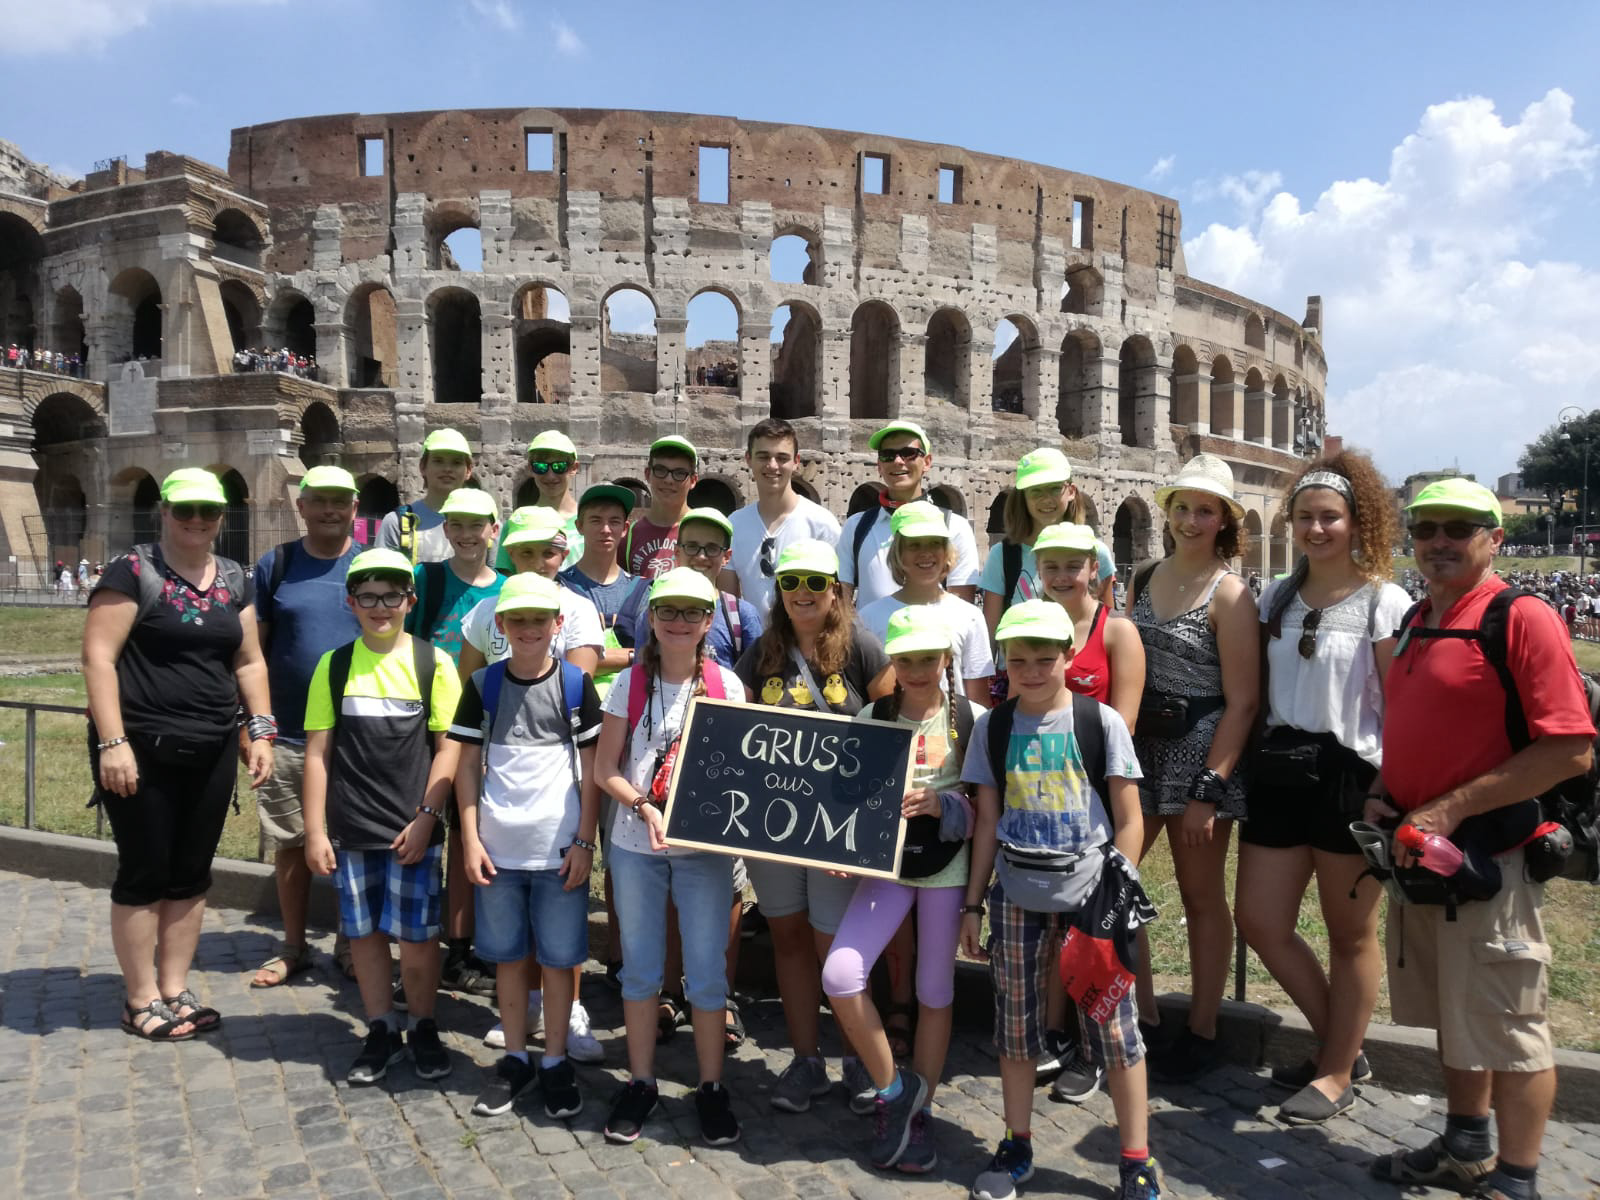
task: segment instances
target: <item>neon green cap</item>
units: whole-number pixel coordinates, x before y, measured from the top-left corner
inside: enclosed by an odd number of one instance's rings
[[[530,610],[559,613],[561,608],[560,587],[553,581],[533,573],[521,573],[505,580],[496,599],[495,612]]]
[[[875,432],[869,440],[869,448],[877,450],[881,442],[889,436],[898,433],[906,433],[915,436],[921,444],[924,453],[931,453],[931,444],[925,430],[918,424],[907,421],[896,421],[889,424]]]
[[[539,451],[564,454],[576,458],[577,454],[576,446],[566,434],[555,430],[547,430],[536,435],[528,445],[526,453],[530,455]]]
[[[526,506],[515,509],[508,517],[505,531],[501,540],[502,548],[528,543],[560,541],[565,544],[565,518],[558,510],[545,506]]]
[[[827,543],[816,539],[801,539],[785,547],[780,554],[774,570],[774,576],[789,574],[820,574],[838,577],[838,559],[836,549]]]
[[[447,428],[437,430],[427,435],[423,443],[423,452],[445,452],[461,454],[471,458],[472,452],[465,436],[455,429]]]
[[[720,510],[710,507],[692,508],[684,514],[679,523],[679,537],[682,538],[682,527],[692,522],[697,521],[714,525],[724,533],[731,544],[733,529],[729,520]]]
[[[1406,508],[1408,514],[1424,508],[1442,508],[1459,510],[1491,519],[1495,527],[1501,527],[1503,520],[1502,509],[1495,494],[1483,485],[1461,477],[1450,477],[1433,481],[1423,488]]]
[[[498,520],[498,507],[493,497],[480,489],[471,487],[453,489],[438,510],[443,516],[480,517],[494,521]]]
[[[227,498],[219,479],[215,474],[202,468],[180,468],[171,472],[163,481],[160,491],[161,500],[167,504],[184,503],[205,503],[227,505]]]
[[[353,559],[346,573],[346,584],[357,581],[358,577],[395,575],[403,577],[408,587],[412,586],[414,579],[413,565],[403,553],[387,548],[374,548],[362,552]]]
[[[1029,452],[1017,461],[1015,485],[1020,491],[1034,487],[1069,482],[1073,476],[1070,462],[1066,455],[1058,449],[1043,447]]]
[[[1062,643],[1071,647],[1075,642],[1074,625],[1070,616],[1061,605],[1051,601],[1034,599],[1021,602],[1008,609],[1000,619],[995,636],[997,642],[1012,640],[1031,640]]]
[[[341,467],[330,465],[323,465],[310,468],[302,478],[299,487],[302,492],[318,489],[347,491],[353,493],[359,493],[359,488],[350,472]]]
[[[952,649],[953,641],[949,627],[936,607],[932,605],[907,605],[889,616],[884,644],[885,654],[892,655],[939,650],[948,651]]]
[[[944,512],[930,501],[914,501],[901,505],[893,511],[890,522],[892,534],[904,539],[921,538],[939,538],[949,541],[950,535]]]
[[[1047,550],[1078,552],[1094,555],[1097,550],[1097,539],[1093,530],[1087,525],[1062,522],[1047,527],[1036,537],[1033,548],[1036,557]]]
[[[681,454],[686,456],[697,465],[698,461],[698,452],[695,446],[686,438],[676,435],[668,435],[657,439],[651,444],[649,453],[652,457],[660,452],[665,452]]]
[[[687,567],[678,567],[667,571],[654,581],[649,591],[648,602],[652,606],[659,601],[671,599],[700,601],[712,607],[716,605],[718,599],[716,587],[699,572]]]

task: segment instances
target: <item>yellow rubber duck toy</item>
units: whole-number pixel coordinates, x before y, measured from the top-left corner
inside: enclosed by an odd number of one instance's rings
[[[844,703],[847,698],[847,690],[840,674],[834,672],[827,679],[822,690],[824,698],[832,705],[838,705]]]
[[[775,706],[780,703],[783,693],[783,684],[780,677],[770,677],[764,682],[761,693],[762,703],[768,706]]]

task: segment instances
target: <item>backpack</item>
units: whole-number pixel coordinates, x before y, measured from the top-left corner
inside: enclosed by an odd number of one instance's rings
[[[1021,544],[1008,541],[1003,541],[1002,549],[1003,588],[1001,594],[1002,606],[1011,604],[1011,597],[1021,577],[1023,566],[1023,548]]]
[[[273,599],[285,578],[300,539],[280,543],[274,550],[268,568],[268,573],[264,588],[257,594],[257,603],[264,596]],[[262,648],[264,653],[269,649],[270,641],[263,643]]]
[[[413,507],[409,504],[403,504],[396,511],[398,537],[399,541],[398,550],[415,564],[420,546],[419,527],[419,519]]]
[[[630,732],[636,727],[644,715],[648,700],[645,688],[645,673],[636,662],[630,670],[630,682],[627,709],[627,721]],[[712,668],[702,675],[707,699],[726,699],[720,671],[716,663],[707,663]]]
[[[1130,611],[1137,602],[1139,596],[1146,588],[1156,568],[1159,564],[1159,560],[1149,564],[1134,574],[1131,582],[1128,599],[1128,607]]]
[[[1596,734],[1596,758],[1586,773],[1563,780],[1536,798],[1541,819],[1562,826],[1571,835],[1572,851],[1550,876],[1600,883],[1600,734]],[[1411,625],[1424,602],[1414,603],[1401,620],[1396,635],[1420,638],[1452,638],[1477,642],[1505,692],[1505,729],[1514,753],[1533,742],[1514,677],[1508,666],[1507,634],[1510,608],[1515,601],[1535,594],[1520,588],[1505,588],[1491,598],[1477,629],[1434,629]],[[1591,719],[1600,730],[1600,686],[1591,676],[1580,674]],[[1470,820],[1502,814],[1521,807],[1514,805]],[[1514,844],[1531,839],[1535,832],[1531,830]]]
[[[443,562],[428,562],[422,564],[422,606],[418,616],[417,633],[424,638],[431,638],[443,607],[445,593],[447,564]]]
[[[733,658],[737,660],[742,654],[744,649],[744,638],[738,608],[738,599],[730,593],[722,592],[720,594],[730,634]]]
[[[856,585],[859,590],[861,580],[860,561],[861,552],[869,533],[883,509],[882,503],[874,503],[871,508],[864,510],[854,530],[852,541],[852,560]],[[944,513],[946,528],[949,529],[951,513],[949,507],[931,494],[925,497]]]
[[[431,719],[432,689],[436,666],[433,644],[425,639],[412,636],[413,663],[423,710],[425,727]],[[328,679],[333,712],[335,731],[342,716],[342,703],[352,663],[355,641],[335,648],[330,657]],[[432,755],[432,742],[428,741],[429,754]]]
[[[1072,692],[1073,734],[1078,744],[1087,776],[1100,798],[1109,818],[1111,814],[1108,784],[1105,736],[1099,713],[1100,703],[1091,697]],[[1019,699],[1014,697],[992,709],[987,730],[987,751],[992,777],[996,780],[1003,805],[1006,780],[1006,756]]]
[[[575,665],[559,659],[564,704],[568,714],[570,735],[568,739],[575,780],[580,774],[576,752],[576,743],[580,727],[584,672]],[[492,735],[501,692],[505,681],[509,660],[500,660],[486,666],[483,684],[482,704],[485,715],[485,743]]]
[[[131,553],[139,562],[138,579],[139,591],[135,620],[136,624],[150,614],[159,602],[163,589],[161,574],[155,563],[155,543],[143,543],[133,546]],[[213,587],[220,583],[226,588],[236,603],[242,602],[245,582],[245,572],[239,563],[223,556],[215,555],[216,577],[213,582]]]
[[[940,838],[940,818],[931,814],[907,818],[899,878],[910,880],[931,878],[957,857],[965,841],[946,841]],[[948,699],[955,722],[955,739],[950,753],[963,755],[970,742],[974,721],[970,704],[961,702],[965,697],[950,695]],[[884,696],[872,702],[869,714],[875,720],[892,721],[893,696]]]

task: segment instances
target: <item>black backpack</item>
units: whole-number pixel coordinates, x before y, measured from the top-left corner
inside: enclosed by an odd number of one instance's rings
[[[140,569],[138,575],[139,594],[136,603],[136,623],[148,615],[160,601],[163,585],[159,569],[155,563],[156,543],[142,543],[134,546],[131,553],[138,561]],[[234,560],[214,554],[216,572],[213,587],[220,582],[228,591],[234,605],[241,607],[246,575],[242,566]]]
[[[1112,816],[1108,786],[1106,744],[1099,711],[1100,703],[1092,697],[1072,692],[1073,732],[1083,758],[1086,773],[1105,807],[1108,821]],[[992,709],[987,730],[987,752],[992,776],[996,781],[1003,805],[1006,777],[1006,757],[1019,699],[1014,696]]]
[[[436,663],[433,644],[428,640],[412,636],[413,668],[417,680],[424,721],[425,738],[430,756],[433,751],[432,739],[426,737],[428,723],[431,718],[432,694]],[[328,681],[332,704],[335,731],[341,719],[343,699],[353,661],[354,641],[334,649],[330,655]]]
[[[1541,819],[1559,824],[1570,833],[1574,847],[1564,864],[1547,876],[1600,883],[1600,735],[1596,735],[1594,760],[1586,773],[1561,781],[1536,799]],[[1424,602],[1419,601],[1405,613],[1395,635],[1417,638],[1453,638],[1477,642],[1505,692],[1505,731],[1514,753],[1533,742],[1515,680],[1507,662],[1507,629],[1511,605],[1525,596],[1543,600],[1525,589],[1505,588],[1492,597],[1477,629],[1435,629],[1411,625]],[[1600,730],[1600,683],[1580,673],[1591,720]],[[1482,816],[1501,816],[1499,812]]]
[[[940,818],[928,814],[907,819],[899,878],[910,880],[930,878],[950,864],[966,843],[962,841],[945,841],[940,838]],[[970,743],[974,720],[970,706],[961,696],[949,696],[955,723],[955,741],[949,752],[963,757]],[[893,696],[884,696],[873,702],[869,714],[874,720],[892,721]]]

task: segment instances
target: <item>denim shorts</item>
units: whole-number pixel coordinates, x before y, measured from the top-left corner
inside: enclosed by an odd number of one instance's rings
[[[488,963],[518,962],[536,948],[539,965],[551,969],[575,968],[586,961],[588,954],[588,890],[587,885],[566,891],[557,869],[531,870],[500,868],[487,885],[475,888],[475,951]]]
[[[354,939],[380,933],[401,942],[427,942],[438,938],[440,930],[443,846],[433,846],[412,866],[401,865],[393,849],[338,850],[335,880],[338,893],[341,929],[347,938]]]
[[[662,989],[665,964],[668,899],[676,906],[683,948],[684,994],[693,1009],[719,1010],[725,1007],[728,987],[725,957],[732,897],[732,858],[710,853],[660,855],[642,854],[614,846],[609,864],[622,946],[621,988],[624,1001],[653,1000]]]

